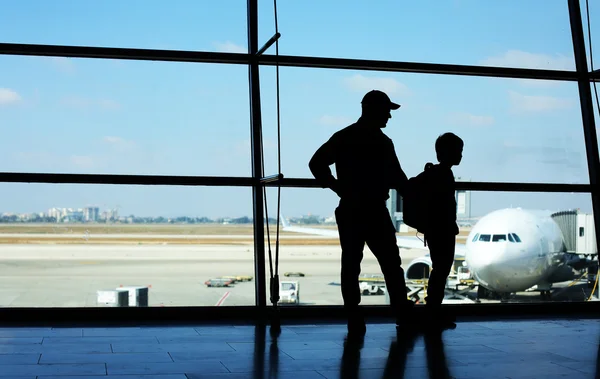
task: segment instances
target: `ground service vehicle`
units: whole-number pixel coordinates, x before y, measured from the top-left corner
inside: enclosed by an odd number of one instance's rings
[[[207,280],[204,284],[208,287],[227,287],[234,283],[231,279],[224,278],[215,278]]]
[[[279,302],[283,304],[299,304],[299,282],[295,281],[281,281],[279,287],[280,300]]]

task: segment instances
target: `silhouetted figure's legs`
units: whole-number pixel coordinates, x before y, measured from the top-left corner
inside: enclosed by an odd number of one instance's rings
[[[447,364],[446,359],[441,331],[434,331],[428,332],[424,336],[429,376],[430,379],[447,379],[451,377]]]
[[[367,228],[366,243],[377,259],[385,279],[387,291],[389,295],[391,305],[394,309],[397,317],[405,317],[411,310],[412,302],[408,301],[404,275],[404,271],[401,266],[401,260],[396,238],[396,230],[389,215],[387,208],[382,207],[375,209]]]
[[[427,288],[426,307],[427,315],[431,321],[439,321],[445,324],[453,320],[441,314],[441,305],[444,297],[446,282],[454,262],[455,242],[455,236],[451,234],[438,234],[436,235],[427,236],[427,243],[429,247],[432,264],[432,270],[430,275],[428,289]]]
[[[395,235],[396,231],[384,203],[371,206],[353,206],[341,204],[336,210],[336,217],[342,250],[341,289],[345,307],[349,317],[349,329],[356,325],[357,331],[365,326],[358,306],[361,300],[361,294],[358,280],[361,270],[360,266],[363,258],[364,246],[366,242],[378,260],[386,282],[386,287],[390,297],[391,304],[398,316],[407,314],[413,302],[407,301],[405,279]]]
[[[359,306],[361,299],[360,289],[358,280],[361,270],[360,266],[363,258],[363,253],[365,242],[365,232],[361,214],[356,214],[359,212],[353,212],[353,208],[347,207],[340,205],[335,212],[342,250],[341,263],[341,289],[344,305],[348,318],[348,327],[349,331],[364,333],[366,329],[363,317],[359,310]]]
[[[340,242],[342,250],[341,265],[341,288],[344,304],[348,309],[357,307],[360,303],[361,297],[358,279],[361,271],[361,265],[365,241],[364,234],[364,230],[361,226],[359,221],[353,219],[352,213],[338,207],[336,211],[336,217],[340,238]],[[361,217],[355,214],[354,217]]]

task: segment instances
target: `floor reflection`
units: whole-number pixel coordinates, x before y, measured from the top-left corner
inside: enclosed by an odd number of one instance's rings
[[[358,379],[359,375],[361,351],[364,345],[364,336],[359,336],[357,337],[349,337],[344,341],[344,345],[340,368],[340,379]]]
[[[390,345],[388,358],[387,359],[383,374],[383,378],[403,378],[404,376],[406,364],[408,358],[408,354],[412,352],[419,335],[415,333],[397,333],[396,339],[393,339]]]
[[[254,353],[253,358],[254,362],[253,377],[263,379],[265,378],[274,379],[279,377],[279,373],[280,353],[278,345],[278,339],[281,333],[281,329],[275,328],[267,328],[265,324],[260,324],[255,327],[255,334]],[[269,343],[268,356],[266,353],[267,340]],[[267,330],[269,336],[267,338]]]
[[[453,377],[450,374],[444,349],[444,345],[441,331],[434,331],[425,333],[424,337],[427,361],[427,365],[430,379],[448,379]]]

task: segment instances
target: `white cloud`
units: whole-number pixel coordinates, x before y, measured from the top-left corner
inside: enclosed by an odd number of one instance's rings
[[[72,96],[61,99],[61,104],[70,107],[81,109],[95,109],[112,110],[116,110],[122,107],[118,103],[112,100],[108,99],[94,99],[86,98],[78,96]]]
[[[533,53],[517,50],[509,50],[502,55],[486,58],[479,63],[486,66],[521,68],[558,70],[575,70],[574,58],[558,54],[553,55],[537,53]],[[518,79],[519,83],[526,87],[545,88],[550,88],[559,86],[562,82],[549,80]]]
[[[547,165],[560,166],[572,169],[580,169],[584,160],[579,148],[578,144],[573,145],[573,141],[569,141],[565,142],[565,138],[553,139],[544,138],[543,140],[535,141],[534,144],[526,144],[522,141],[510,140],[505,140],[503,143],[504,148],[501,150],[504,161],[515,160],[522,161],[525,156],[528,160]]]
[[[495,120],[492,116],[486,116],[470,114],[470,113],[459,112],[457,113],[450,114],[448,118],[450,122],[458,125],[479,126],[488,126],[493,125]]]
[[[319,123],[322,124],[320,125],[337,127],[342,126],[346,126],[352,123],[352,121],[350,118],[343,116],[324,115],[319,118]]]
[[[502,55],[486,58],[479,63],[487,66],[506,67],[539,69],[562,70],[575,70],[574,58],[559,54],[551,55],[545,54],[533,53],[517,50],[509,50]]]
[[[105,136],[102,140],[107,143],[112,144],[122,144],[126,141],[120,137],[112,136]]]
[[[20,95],[15,91],[8,88],[0,88],[0,105],[6,105],[13,104],[18,102],[22,99]]]
[[[213,43],[216,48],[221,52],[238,53],[247,53],[247,48],[243,46],[239,45],[236,44],[230,41],[225,41],[227,42],[215,42]]]
[[[94,159],[90,156],[84,156],[74,155],[70,157],[70,162],[76,166],[80,168],[90,168],[94,166]]]
[[[509,91],[509,98],[512,110],[516,112],[545,112],[568,109],[572,107],[575,102],[573,99],[553,97],[549,96],[542,96],[524,95],[513,91]]]
[[[101,99],[96,101],[97,106],[98,106],[103,109],[112,110],[116,110],[121,108],[120,104],[113,100],[107,99]]]
[[[406,96],[410,95],[410,91],[408,87],[402,83],[392,78],[378,77],[367,77],[357,74],[344,79],[344,84],[353,91],[366,92],[376,89],[385,92],[389,95]]]
[[[14,157],[17,161],[29,164],[54,165],[58,162],[58,158],[55,154],[42,151],[22,151],[14,154]]]
[[[117,136],[106,136],[102,138],[102,142],[121,152],[131,152],[136,146],[135,142],[127,140]]]

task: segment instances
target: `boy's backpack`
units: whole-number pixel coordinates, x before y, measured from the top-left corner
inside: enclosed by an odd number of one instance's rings
[[[428,224],[428,218],[430,213],[428,207],[430,201],[429,197],[431,192],[431,180],[430,182],[432,163],[426,163],[424,171],[415,177],[409,179],[406,191],[403,197],[403,219],[404,223],[421,233],[425,234]]]

